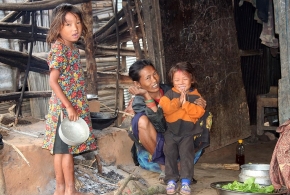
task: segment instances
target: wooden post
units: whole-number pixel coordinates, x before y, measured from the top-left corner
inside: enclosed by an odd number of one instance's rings
[[[161,78],[161,81],[166,82],[165,71],[165,61],[162,35],[161,28],[161,19],[160,12],[159,1],[153,0],[145,0],[147,1],[142,1],[143,13],[144,20],[146,28],[145,29],[147,41],[149,58],[152,61],[159,73]]]
[[[136,54],[136,58],[139,59],[144,58],[144,56],[141,50],[141,48],[139,42],[139,38],[136,32],[135,27],[134,21],[134,17],[128,3],[125,3],[125,5],[123,5],[123,8],[129,29],[131,37],[134,47]]]
[[[141,29],[142,35],[142,39],[144,54],[145,58],[148,58],[148,54],[146,41],[146,37],[144,24],[143,20],[141,16],[141,12],[139,6],[141,4],[140,0],[134,0],[137,14],[138,18],[138,21]]]
[[[87,37],[86,35],[85,38],[85,46],[86,60],[87,76],[88,80],[87,87],[87,93],[92,94],[96,94],[97,96],[97,77],[96,73],[97,69],[94,54],[94,49],[93,30],[93,20],[92,9],[92,5],[91,1],[87,3],[83,3],[82,6],[83,14],[85,23],[88,29]]]
[[[119,90],[119,95],[118,99],[119,103],[118,102],[119,108],[119,110],[122,111],[124,110],[124,90],[125,89],[121,88]],[[121,70],[126,70],[126,56],[121,56]],[[123,116],[122,112],[121,114],[120,112],[119,115],[117,119],[115,124],[116,124],[117,128],[120,124],[121,125]],[[121,48],[126,48],[127,44],[127,42],[125,42],[121,44]]]
[[[289,28],[290,22],[290,17],[288,13],[288,1],[286,0],[277,0],[279,1],[274,0],[273,3],[274,7],[275,21],[275,30],[277,34],[279,34],[280,55],[281,63],[281,78],[278,85],[279,86],[278,95],[278,101],[279,119],[279,123],[282,124],[290,118],[290,112],[289,108],[290,104],[289,96],[290,86],[290,77],[289,73],[290,67],[289,65],[290,61],[289,55],[290,57],[290,47],[289,43],[290,35],[289,33],[290,27]]]

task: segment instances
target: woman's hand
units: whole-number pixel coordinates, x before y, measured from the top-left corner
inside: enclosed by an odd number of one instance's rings
[[[143,89],[139,87],[134,86],[130,86],[132,87],[129,87],[128,91],[133,95],[140,95],[145,96],[146,94],[147,92],[148,94],[147,90]]]
[[[66,108],[68,114],[68,118],[70,121],[74,121],[78,120],[78,115],[76,111],[73,106],[70,106]]]
[[[201,97],[197,99],[194,101],[195,104],[200,106],[204,108],[205,110],[206,105],[206,101]]]

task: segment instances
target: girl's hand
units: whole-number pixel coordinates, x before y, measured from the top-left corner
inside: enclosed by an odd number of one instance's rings
[[[140,95],[145,96],[146,94],[147,92],[148,94],[147,90],[134,86],[130,86],[132,87],[129,87],[128,91],[133,95]]]
[[[195,104],[200,106],[204,108],[205,110],[206,105],[206,101],[201,97],[197,99],[194,101]]]
[[[68,114],[68,118],[70,121],[74,121],[78,120],[78,115],[76,111],[73,106],[70,106],[66,108]]]
[[[181,94],[180,97],[180,102],[182,106],[186,101],[186,92],[184,88],[182,89],[180,89]]]

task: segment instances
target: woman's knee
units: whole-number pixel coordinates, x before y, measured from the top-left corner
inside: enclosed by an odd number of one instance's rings
[[[146,149],[149,153],[153,154],[154,151],[156,146],[156,140],[157,134],[155,129],[151,122],[149,120],[147,116],[141,116],[138,122],[139,140],[140,140],[142,144]]]
[[[144,115],[140,117],[138,123],[138,129],[145,129],[149,126],[150,126],[151,123],[147,116]]]
[[[144,132],[147,135],[153,136],[155,138],[157,134],[155,128],[151,122],[150,121],[148,117],[143,115],[139,120],[138,123],[139,136],[143,134]]]

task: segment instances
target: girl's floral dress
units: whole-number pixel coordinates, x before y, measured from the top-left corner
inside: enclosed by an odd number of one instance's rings
[[[53,68],[57,69],[61,72],[58,81],[58,82],[64,93],[67,97],[77,112],[79,116],[84,119],[87,123],[89,127],[90,131],[90,135],[88,139],[83,143],[77,146],[69,146],[69,152],[72,154],[77,154],[88,150],[92,150],[97,148],[94,136],[92,132],[92,128],[89,109],[85,89],[85,80],[84,73],[81,66],[80,59],[80,54],[77,48],[72,49],[61,43],[57,42],[51,46],[52,47],[48,56],[48,64],[50,69]],[[53,150],[55,139],[56,130],[59,117],[62,111],[65,118],[67,115],[66,109],[54,92],[53,91],[49,103],[49,109],[46,122],[46,129],[44,142],[42,147],[50,150],[53,154]]]

